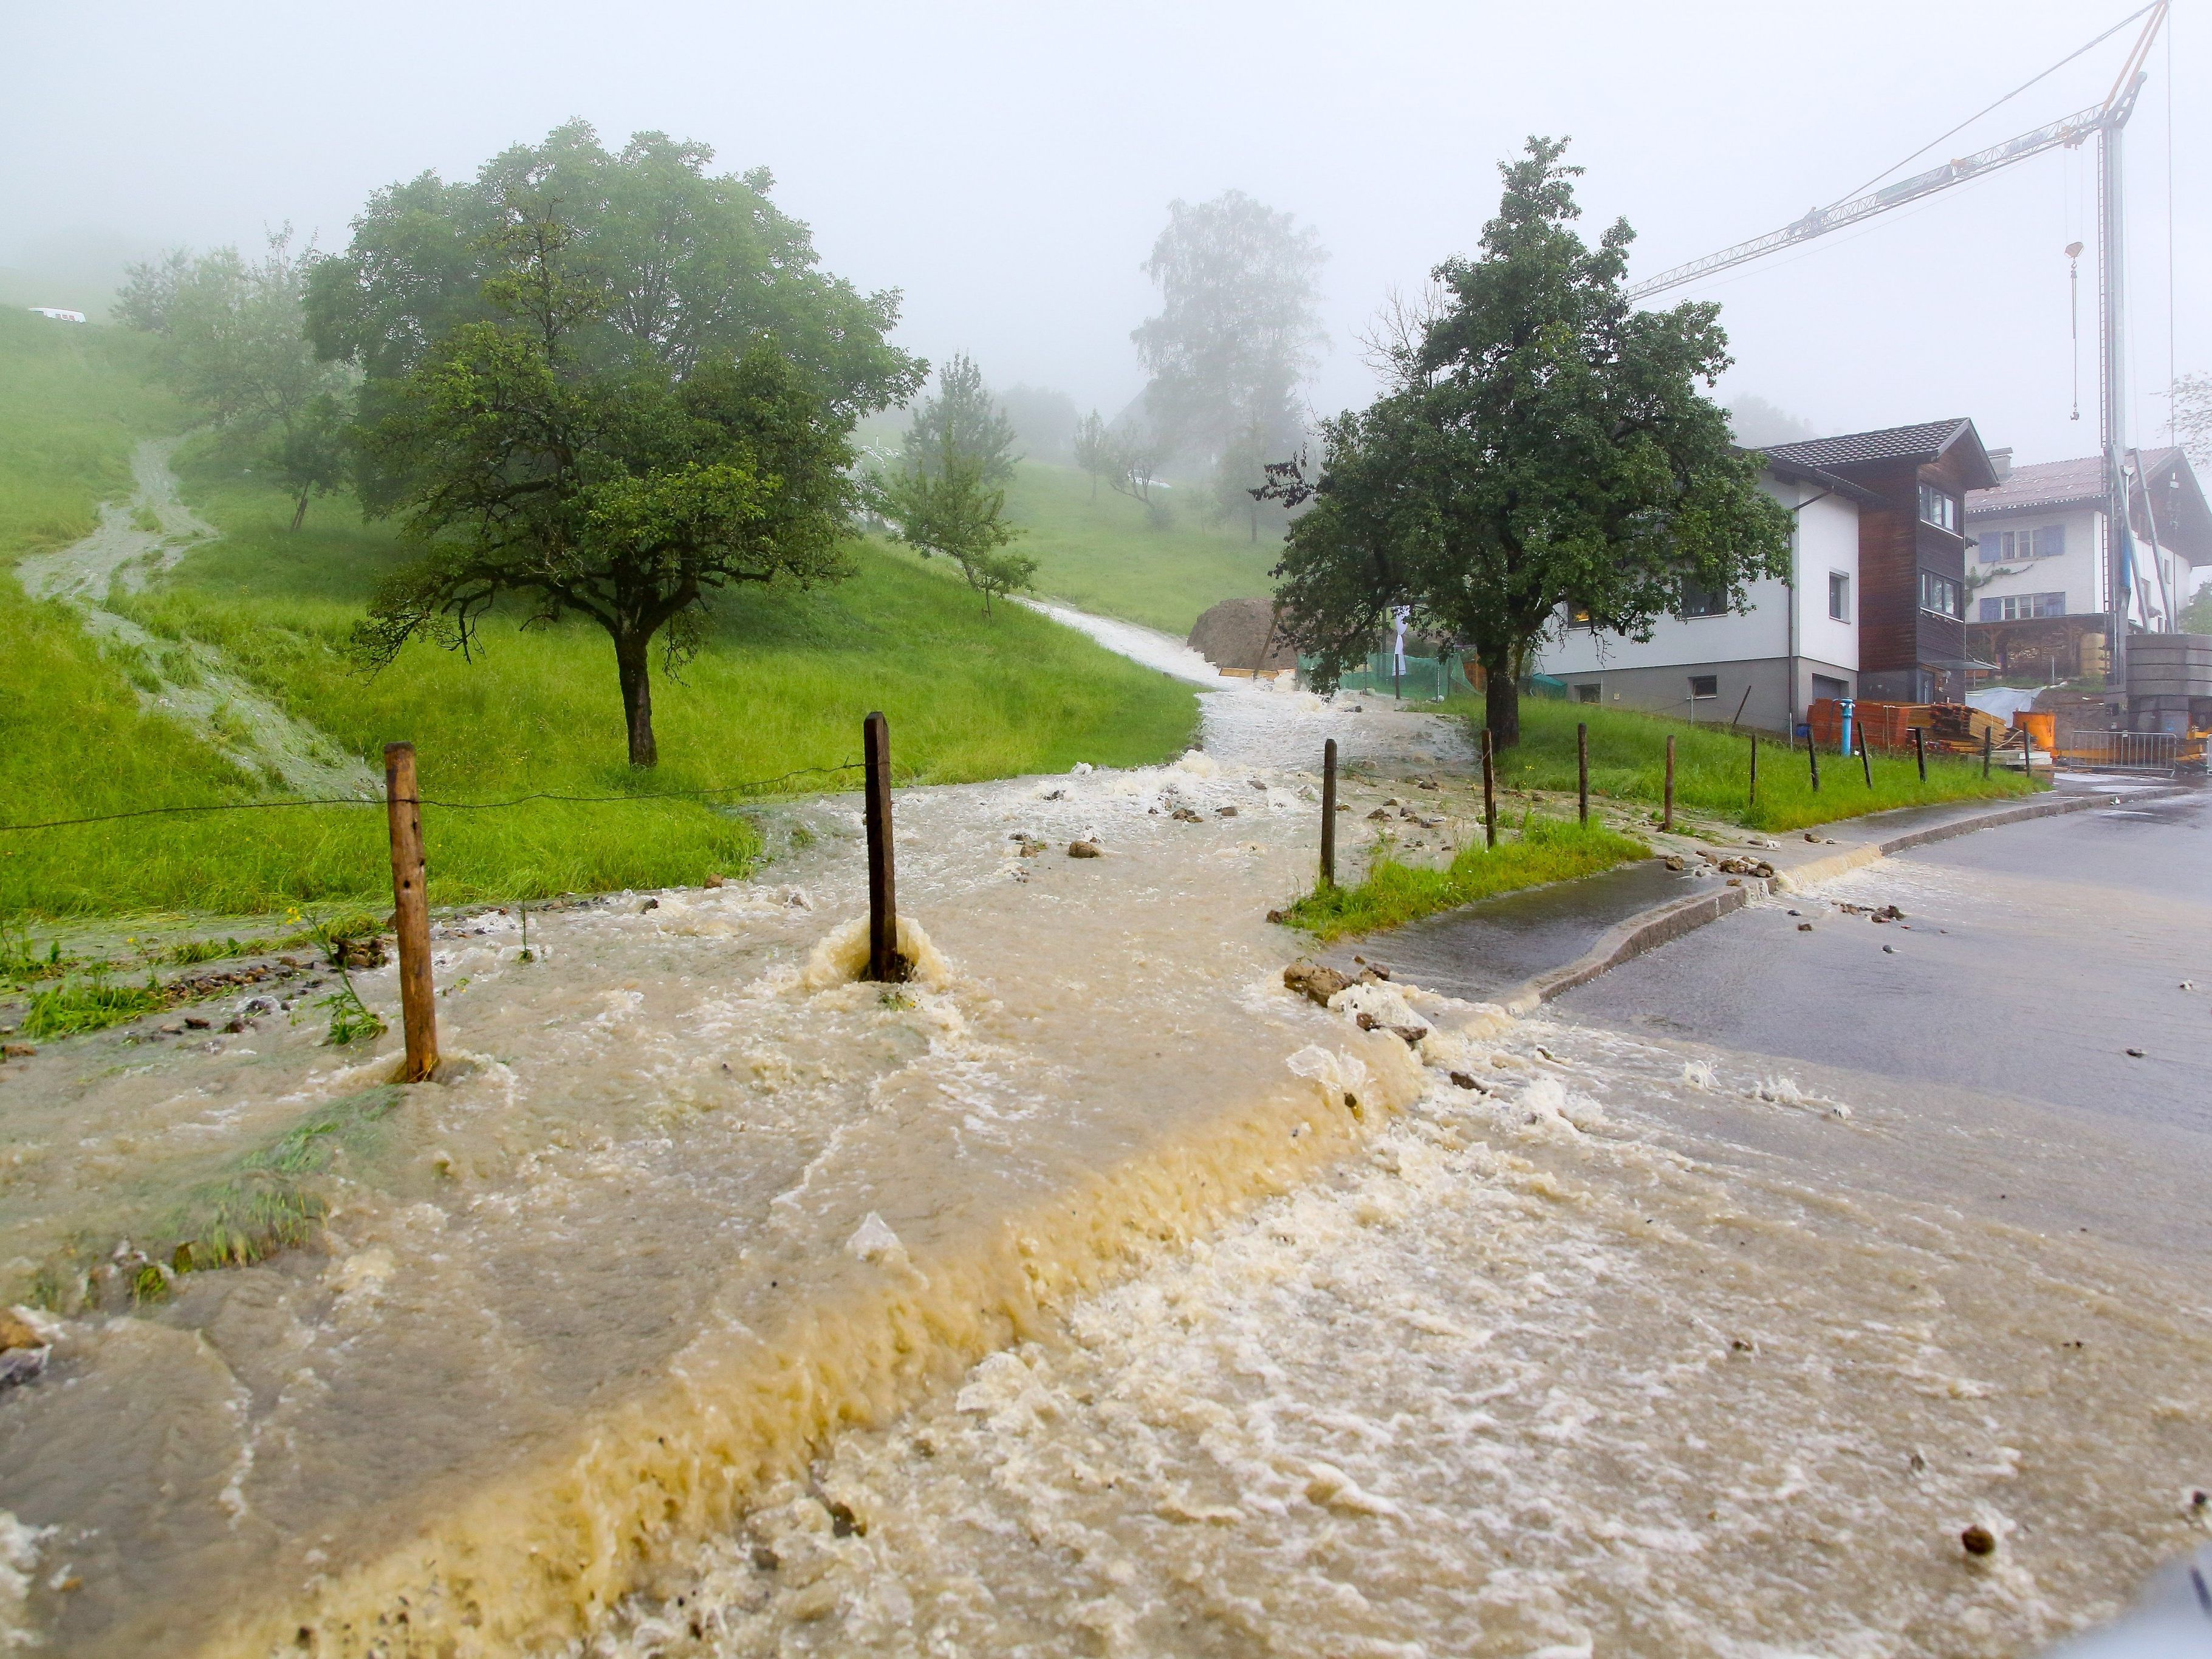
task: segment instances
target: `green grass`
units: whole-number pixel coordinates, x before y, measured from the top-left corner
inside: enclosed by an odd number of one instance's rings
[[[88,1033],[133,1019],[166,1006],[167,998],[151,981],[145,987],[112,985],[104,975],[95,974],[78,981],[64,983],[33,994],[21,1028],[23,1035],[34,1042]]]
[[[67,544],[89,532],[96,522],[98,503],[130,490],[130,456],[140,439],[181,431],[185,416],[173,398],[149,387],[143,375],[151,356],[151,341],[121,329],[56,323],[17,309],[0,309],[0,569],[21,555]]]
[[[1755,805],[1747,798],[1750,738],[1729,731],[1601,706],[1526,698],[1521,702],[1522,742],[1498,754],[1498,776],[1504,787],[1571,793],[1577,788],[1576,727],[1579,720],[1589,724],[1592,793],[1658,807],[1663,798],[1665,738],[1677,738],[1677,809],[1765,831],[1784,831],[1899,807],[1959,800],[2021,797],[2036,787],[2019,775],[1999,769],[1984,781],[1978,762],[1929,755],[1928,782],[1920,783],[1911,754],[1873,757],[1874,788],[1865,787],[1859,759],[1821,754],[1822,789],[1813,793],[1802,746],[1794,751],[1778,738],[1760,739],[1759,796]],[[1482,716],[1480,701],[1458,698],[1443,708],[1478,723]]]
[[[1316,888],[1283,912],[1283,921],[1311,933],[1321,943],[1397,926],[1509,891],[1583,877],[1651,854],[1644,844],[1600,825],[1526,816],[1517,838],[1504,841],[1493,850],[1480,843],[1461,850],[1444,870],[1410,866],[1390,857],[1387,847],[1378,853],[1364,879],[1355,885]]]
[[[1279,556],[1279,537],[1264,529],[1256,544],[1239,524],[1209,528],[1202,520],[1193,489],[1166,491],[1172,520],[1167,529],[1152,529],[1142,505],[1099,485],[1094,501],[1089,476],[1073,468],[1024,461],[1008,490],[1008,517],[1028,530],[1015,550],[1038,560],[1036,591],[1084,610],[1130,620],[1182,638],[1206,608],[1224,599],[1264,597],[1273,592],[1269,571]]]
[[[654,704],[663,765],[646,775],[628,767],[611,645],[588,625],[524,631],[513,616],[491,619],[477,662],[422,644],[373,679],[360,673],[343,647],[369,592],[402,555],[390,527],[363,525],[349,502],[319,501],[295,535],[285,499],[191,446],[178,461],[190,501],[224,532],[129,608],[159,636],[216,646],[257,686],[379,774],[386,740],[415,742],[426,795],[467,802],[532,794],[629,797],[709,788],[857,761],[860,718],[875,708],[889,714],[901,780],[931,783],[1157,761],[1180,750],[1196,726],[1191,692],[1018,606],[988,617],[951,572],[878,544],[855,544],[856,577],[831,589],[742,592],[720,600],[707,651],[674,678],[655,669]],[[0,835],[0,916],[122,914],[186,908],[235,914],[380,902],[390,883],[380,810],[338,806],[159,817],[60,830]],[[272,799],[271,783],[244,775],[179,725],[140,713],[130,662],[104,659],[64,607],[30,605],[0,576],[0,817],[17,823],[174,805]],[[493,812],[424,809],[433,902],[453,904],[678,884],[744,872],[759,854],[758,834],[734,808],[689,800],[618,799],[611,803],[545,800]],[[784,788],[854,787],[851,773],[800,775]]]

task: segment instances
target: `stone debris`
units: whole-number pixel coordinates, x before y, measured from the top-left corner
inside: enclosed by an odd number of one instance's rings
[[[1814,931],[1814,923],[1808,922],[1801,922],[1797,924],[1797,931],[1805,932]]]
[[[1365,1012],[1359,1012],[1355,1014],[1355,1023],[1363,1030],[1388,1030],[1411,1046],[1416,1045],[1428,1035],[1428,1028],[1416,1025],[1387,1024],[1372,1014]]]
[[[722,874],[711,872],[704,878],[703,886],[708,890],[720,889],[726,885],[726,878]]]
[[[1216,809],[1217,816],[1222,817],[1234,817],[1237,816],[1239,809],[1235,805],[1225,805]]]
[[[10,1042],[0,1046],[0,1059],[11,1060],[28,1059],[33,1057],[37,1051],[32,1044]]]
[[[1177,806],[1170,815],[1174,820],[1191,823],[1197,823],[1204,821],[1200,814],[1188,806]]]
[[[1068,857],[1079,859],[1096,859],[1103,856],[1103,849],[1093,841],[1078,839],[1069,843],[1067,849]]]
[[[1992,1553],[1996,1548],[1996,1540],[1989,1529],[1978,1524],[1972,1524],[1963,1529],[1960,1535],[1962,1548],[1969,1556],[1985,1557]]]
[[[337,940],[330,950],[333,965],[344,968],[372,969],[384,966],[387,959],[386,945],[380,934],[364,937]]]
[[[1771,878],[1775,872],[1773,866],[1763,860],[1747,859],[1738,856],[1731,856],[1717,861],[1718,869],[1724,874],[1737,876],[1748,876],[1762,878]]]
[[[1326,1007],[1330,999],[1354,981],[1337,969],[1302,959],[1284,969],[1283,980],[1287,988],[1304,995],[1317,1005]]]
[[[1386,808],[1378,808],[1368,813],[1367,817],[1370,821],[1385,821],[1391,816]]]

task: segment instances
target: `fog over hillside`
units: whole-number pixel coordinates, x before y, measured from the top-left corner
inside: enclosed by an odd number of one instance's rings
[[[1157,297],[1139,268],[1171,202],[1240,189],[1312,226],[1332,257],[1322,275],[1330,339],[1310,395],[1324,411],[1365,398],[1372,382],[1353,339],[1391,286],[1417,285],[1434,261],[1470,247],[1498,198],[1495,164],[1531,132],[1572,135],[1590,233],[1624,214],[1638,232],[1632,269],[1643,275],[1776,228],[1856,188],[2118,20],[2121,9],[1982,0],[1937,8],[1876,0],[1851,15],[1717,3],[1691,15],[1608,3],[1551,8],[1128,3],[1075,11],[977,4],[651,5],[620,15],[563,0],[530,8],[399,3],[368,16],[228,0],[172,9],[95,2],[14,27],[0,73],[0,137],[20,162],[0,182],[0,292],[9,302],[94,306],[125,257],[173,244],[250,240],[284,221],[334,246],[371,191],[428,169],[464,178],[489,155],[581,116],[611,142],[651,129],[713,144],[722,167],[771,169],[780,204],[811,222],[827,264],[864,287],[904,290],[902,343],[934,359],[969,350],[997,387],[1038,386],[1113,413],[1144,383],[1129,336]],[[2090,234],[2094,162],[2088,149],[2047,155],[1855,232],[1686,290],[1723,302],[1739,362],[1726,393],[1761,398],[1828,431],[1966,413],[2026,460],[2081,453],[2094,442],[2094,409],[2074,423],[2065,244]],[[2212,204],[2188,182],[2212,116],[2186,95],[2201,40],[2185,14],[2171,59],[2161,44],[2129,138],[2136,433],[2162,435],[2168,344],[2167,152],[2177,168],[2172,258],[2185,301],[2212,246]],[[1929,161],[1994,142],[2103,99],[2126,45],[2119,35],[1931,150]],[[2183,373],[2212,365],[2212,332],[2184,303],[2171,356]]]

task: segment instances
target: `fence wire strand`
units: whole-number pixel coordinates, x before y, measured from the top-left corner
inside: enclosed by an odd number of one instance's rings
[[[766,790],[799,777],[834,775],[864,769],[864,762],[853,762],[834,766],[797,769],[776,776],[695,790],[596,795],[577,795],[540,791],[503,800],[469,802],[418,796],[415,805],[464,811],[501,810],[539,801],[580,804],[615,804],[655,800],[699,799]],[[166,815],[323,807],[385,807],[388,802],[382,797],[307,798],[276,800],[170,805],[70,818],[0,825],[0,834],[81,826]]]

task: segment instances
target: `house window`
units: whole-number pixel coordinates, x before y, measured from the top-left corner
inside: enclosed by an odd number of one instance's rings
[[[1575,697],[1577,703],[1594,704],[1601,702],[1601,686],[1598,684],[1580,684],[1574,686]]]
[[[1589,606],[1571,603],[1568,606],[1568,627],[1574,628],[1595,629],[1595,623]]]
[[[1728,609],[1728,595],[1725,589],[1709,587],[1691,577],[1682,579],[1678,615],[1686,618],[1724,615]]]
[[[1978,557],[1979,562],[2002,562],[2063,556],[2065,551],[2065,527],[2063,523],[2026,529],[1984,532],[1980,539]]]
[[[1833,619],[1844,622],[1850,621],[1850,578],[1846,572],[1831,571],[1828,579],[1829,616]]]
[[[1689,676],[1690,692],[1693,701],[1717,698],[1717,675]]]
[[[1958,501],[1955,496],[1932,484],[1923,483],[1919,486],[1919,515],[1922,521],[1956,534],[1959,528]]]
[[[1979,601],[1979,620],[1987,623],[2058,617],[2067,615],[2064,592],[2059,592],[1984,598]]]
[[[1920,574],[1920,606],[1922,610],[1947,617],[1956,617],[1961,614],[1959,606],[1960,584],[1948,578],[1923,569]]]

